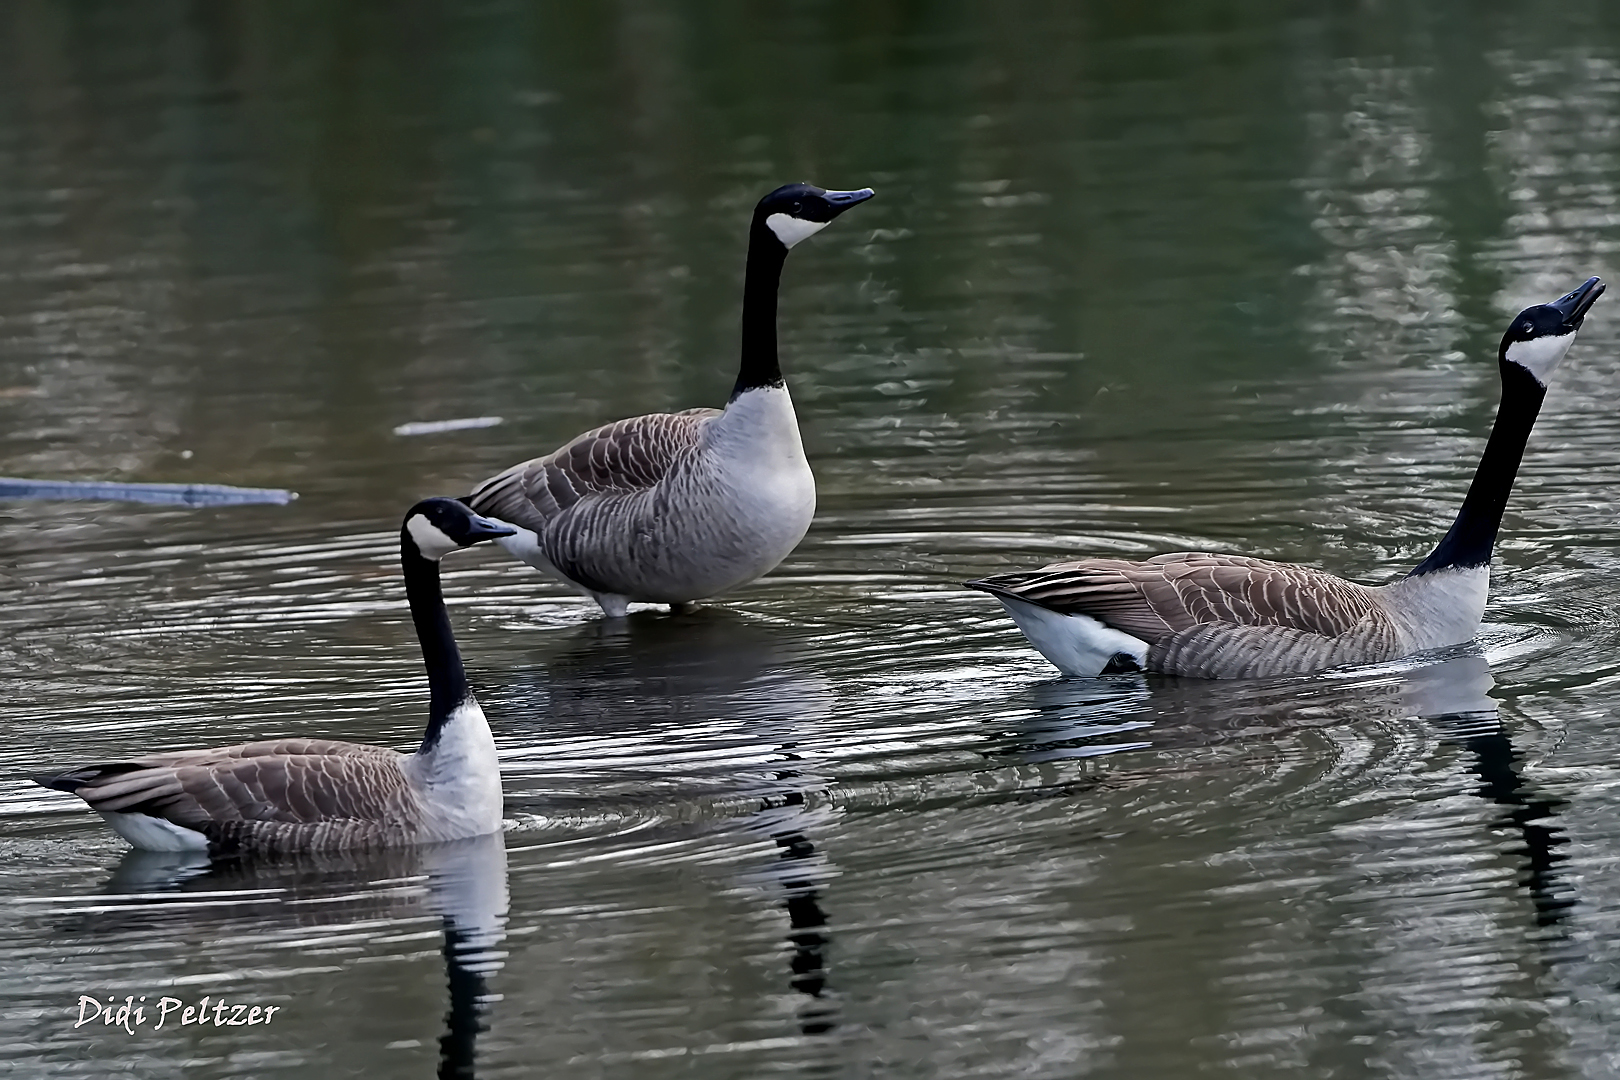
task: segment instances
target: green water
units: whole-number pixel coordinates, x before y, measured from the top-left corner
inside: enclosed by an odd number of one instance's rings
[[[1428,553],[1463,495],[1496,405],[1495,343],[1512,312],[1620,267],[1620,7],[1605,3],[713,4],[17,3],[0,10],[0,476],[237,484],[298,490],[293,505],[192,510],[110,503],[0,502],[0,1055],[20,1076],[432,1076],[440,1064],[484,1077],[1614,1077],[1620,1005],[1620,566],[1617,300],[1599,302],[1551,390],[1508,512],[1478,646],[1379,669],[1259,683],[1059,679],[990,601],[956,581],[1059,557],[1211,549],[1305,562],[1372,583],[1399,575]],[[781,352],[820,492],[809,537],[776,573],[693,615],[602,623],[589,603],[490,550],[460,556],[445,576],[453,620],[502,752],[510,826],[499,848],[191,871],[143,863],[76,801],[30,785],[33,770],[149,750],[308,734],[408,746],[420,736],[426,693],[398,578],[394,536],[403,510],[627,414],[722,403],[733,381],[747,212],[765,190],[796,179],[879,194],[792,253],[781,294]],[[75,1028],[80,995],[278,1005],[268,1026]],[[501,425],[404,438],[396,425],[485,415]]]

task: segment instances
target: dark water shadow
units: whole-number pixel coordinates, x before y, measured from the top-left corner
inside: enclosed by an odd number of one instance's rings
[[[489,1029],[492,1003],[487,981],[501,969],[509,903],[505,838],[499,834],[452,842],[367,852],[269,857],[237,856],[212,860],[200,853],[128,852],[100,891],[104,897],[127,897],[128,903],[71,918],[58,928],[79,935],[122,933],[149,923],[155,915],[197,923],[226,923],[246,918],[298,926],[341,925],[360,919],[405,919],[421,913],[423,906],[441,919],[448,991],[444,1033],[440,1037],[439,1077],[469,1080],[475,1075],[478,1036]],[[208,893],[208,906],[191,906],[190,899]]]

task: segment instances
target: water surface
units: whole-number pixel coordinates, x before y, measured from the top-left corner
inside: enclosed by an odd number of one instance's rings
[[[1620,156],[1620,19],[1603,3],[975,5],[130,5],[37,1],[0,17],[0,476],[292,489],[291,505],[194,508],[103,502],[0,501],[0,817],[0,1056],[26,1076],[530,1075],[589,1076],[1604,1077],[1619,1073],[1620,866],[1620,528],[1614,512],[1620,317],[1600,301],[1550,394],[1506,520],[1487,620],[1476,646],[1376,669],[1231,685],[1140,676],[1063,682],[965,578],[1058,557],[1208,548],[1307,562],[1376,584],[1423,558],[1461,500],[1496,404],[1495,342],[1511,313],[1597,274],[1614,281]],[[79,804],[26,782],[31,770],[139,751],[313,733],[409,747],[419,736],[426,696],[396,569],[398,515],[611,418],[723,401],[733,379],[746,212],[765,189],[794,178],[880,193],[793,253],[782,290],[782,354],[819,484],[820,512],[804,544],[771,576],[695,614],[601,622],[588,602],[485,549],[455,558],[445,577],[453,619],[503,754],[509,826],[501,844],[280,864],[184,865],[133,856]],[[275,1004],[269,1026],[74,1029],[80,994]],[[503,417],[502,424],[396,435],[401,425]]]

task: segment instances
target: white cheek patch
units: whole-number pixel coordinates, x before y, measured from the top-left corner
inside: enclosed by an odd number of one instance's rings
[[[1506,348],[1506,359],[1526,369],[1541,385],[1546,386],[1552,372],[1563,358],[1575,338],[1575,332],[1559,336],[1545,336],[1526,341],[1513,342]]]
[[[458,550],[460,546],[441,530],[420,514],[416,514],[407,520],[407,530],[423,556],[436,561],[453,551]]]
[[[790,249],[798,243],[826,227],[831,222],[814,222],[796,218],[786,214],[777,213],[768,216],[766,220],[767,225],[786,248]]]

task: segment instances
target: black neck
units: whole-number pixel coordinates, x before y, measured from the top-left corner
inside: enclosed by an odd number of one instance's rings
[[[1436,549],[1408,576],[1416,576],[1443,569],[1477,567],[1489,563],[1503,514],[1527,441],[1547,391],[1526,369],[1514,363],[1499,359],[1503,390],[1497,417],[1474,478],[1455,521]]]
[[[742,315],[741,360],[738,378],[732,394],[733,398],[747,390],[785,384],[778,362],[776,321],[779,281],[788,251],[761,218],[756,217],[751,227],[746,266]]]
[[[470,700],[472,696],[442,596],[438,563],[422,556],[407,532],[401,539],[401,558],[409,604],[424,658],[430,689],[429,721],[418,753],[427,753],[434,749],[444,726],[456,708]]]

